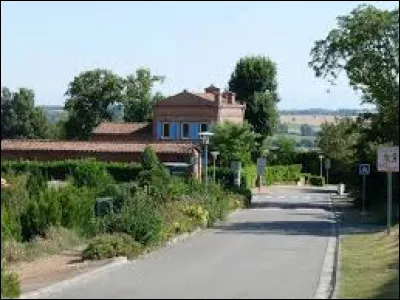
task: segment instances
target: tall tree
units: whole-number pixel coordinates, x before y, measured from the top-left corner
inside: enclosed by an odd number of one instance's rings
[[[22,88],[15,92],[11,92],[8,88],[3,87],[1,93],[1,138],[7,138],[11,139],[22,138],[48,138],[48,124],[47,119],[43,111],[39,108],[34,106],[35,95],[32,89]]]
[[[276,104],[279,100],[277,89],[277,80],[276,76],[277,72],[276,64],[269,58],[262,56],[249,56],[240,59],[235,68],[229,81],[229,89],[237,94],[238,100],[247,104],[245,114],[245,118],[250,124],[254,126],[255,131],[263,136],[271,135],[276,128],[278,112],[276,108]]]
[[[65,108],[68,112],[68,119],[65,124],[66,134],[67,138],[78,139],[86,139],[91,133],[94,127],[98,125],[103,120],[110,120],[111,118],[107,110],[108,105],[117,101],[121,101],[124,82],[122,78],[108,70],[100,69],[93,70],[84,72],[75,77],[69,85],[66,95],[68,98],[65,104]]]
[[[326,78],[333,83],[341,71],[345,71],[352,87],[362,91],[363,95],[362,102],[376,105],[379,113],[378,121],[382,126],[381,136],[385,142],[399,143],[399,13],[398,8],[391,10],[382,10],[369,5],[360,5],[348,15],[338,17],[337,27],[331,30],[325,39],[317,40],[311,51],[311,60],[309,64],[314,70],[317,77]]]
[[[157,84],[163,83],[165,79],[165,76],[152,75],[149,69],[140,68],[136,70],[136,74],[129,75],[126,80],[126,91],[124,97],[125,109],[124,120],[128,122],[144,122],[152,119],[152,112],[153,104],[161,100],[164,97],[159,93],[152,94],[153,87]]]
[[[265,93],[255,92],[253,100],[249,104],[248,110],[252,112],[252,123],[255,132],[260,133],[261,137],[272,136],[277,130],[279,122],[279,114],[274,97],[269,91],[263,92]]]

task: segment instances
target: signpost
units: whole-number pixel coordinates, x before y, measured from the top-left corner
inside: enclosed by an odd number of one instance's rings
[[[235,176],[234,180],[234,184],[237,186],[240,186],[241,174],[241,162],[239,161],[232,161],[231,164],[231,168],[234,172]]]
[[[399,146],[393,147],[382,147],[378,148],[377,167],[378,172],[386,172],[387,174],[387,230],[387,234],[390,234],[391,221],[392,213],[392,172],[399,172]]]
[[[266,160],[266,158],[262,157],[261,157],[257,159],[257,174],[259,177],[259,190],[260,192],[261,188],[262,177],[265,176]]]
[[[366,200],[366,192],[365,194],[366,186],[366,176],[369,175],[370,175],[370,164],[360,164],[359,167],[359,175],[363,176],[362,177],[362,209],[361,214],[364,215],[366,214],[365,204]]]
[[[329,170],[331,166],[331,162],[330,159],[326,159],[325,161],[326,177],[326,182],[328,185],[329,177]]]

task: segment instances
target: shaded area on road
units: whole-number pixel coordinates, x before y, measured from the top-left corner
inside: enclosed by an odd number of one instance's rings
[[[323,221],[283,221],[261,222],[240,222],[217,226],[216,229],[221,230],[216,232],[218,234],[230,233],[233,231],[237,233],[267,234],[296,235],[307,235],[328,237],[333,236],[332,227],[332,223],[328,220]]]
[[[279,201],[258,201],[256,200],[251,203],[249,209],[270,208],[275,208],[292,210],[297,209],[320,209],[324,210],[331,211],[331,205],[327,202],[318,201],[312,202],[291,202],[283,200]]]

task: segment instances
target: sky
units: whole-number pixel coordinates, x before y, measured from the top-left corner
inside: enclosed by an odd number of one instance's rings
[[[362,108],[359,94],[355,93],[349,85],[346,77],[342,76],[336,86],[332,86],[322,79],[315,78],[313,71],[307,66],[314,41],[327,37],[328,31],[336,26],[336,17],[348,13],[361,3],[370,3],[380,8],[391,9],[399,5],[396,1],[329,1],[280,2],[274,1],[252,2],[211,1],[175,2],[141,1],[121,2],[117,1],[99,2],[80,1],[74,2],[24,2],[1,1],[1,85],[14,90],[20,87],[32,88],[35,92],[37,105],[63,105],[65,100],[64,94],[70,81],[81,72],[97,68],[104,68],[124,77],[141,67],[149,68],[155,75],[163,75],[167,78],[163,84],[155,87],[155,91],[160,91],[168,96],[185,90],[200,92],[211,83],[222,88],[227,87],[230,76],[237,62],[241,57],[251,55],[264,55],[277,63],[278,89],[281,100],[278,107],[284,109],[324,108],[328,109],[349,108]]]

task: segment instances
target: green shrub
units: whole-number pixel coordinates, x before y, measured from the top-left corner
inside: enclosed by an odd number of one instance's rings
[[[4,298],[16,298],[20,296],[20,286],[18,278],[16,274],[15,273],[11,273],[6,271],[2,265],[1,267],[1,297]]]
[[[300,165],[289,165],[285,166],[267,166],[266,171],[266,176],[267,184],[281,183],[288,182],[293,182],[297,181],[300,177],[302,166]]]
[[[115,234],[104,234],[96,237],[92,239],[86,249],[83,251],[82,258],[86,260],[96,260],[115,257],[118,256],[126,256],[130,258],[136,257],[140,253],[143,248],[141,244],[135,241],[130,235],[126,234],[117,233]]]
[[[2,187],[1,192],[1,209],[5,208],[9,210],[12,214],[18,218],[23,211],[25,210],[26,206],[29,201],[29,194],[26,187],[27,175],[5,174],[1,177],[5,178],[10,185],[6,188]]]
[[[36,196],[47,188],[47,180],[41,171],[37,168],[32,170],[31,170],[26,183],[26,187],[28,192],[31,197]]]
[[[1,167],[2,172],[9,174],[13,172],[20,173],[26,173],[34,170],[38,170],[49,178],[60,180],[64,180],[73,173],[71,172],[82,163],[85,163],[85,160],[74,160],[52,161],[45,162],[43,161],[17,160],[2,160]],[[109,163],[94,161],[98,164],[105,167],[114,180],[118,182],[127,182],[137,180],[139,173],[142,169],[140,164],[136,163],[121,163],[115,162]]]
[[[256,165],[252,164],[253,165],[248,165],[243,168],[244,186],[248,188],[252,188],[255,187],[257,176],[257,170]]]
[[[80,187],[84,186],[96,188],[100,190],[112,182],[112,178],[108,173],[104,165],[97,162],[93,160],[84,160],[72,171],[73,181],[76,186]]]
[[[325,183],[325,178],[321,176],[310,176],[309,181],[311,185],[316,186],[323,186]]]
[[[105,231],[111,233],[117,232],[126,233],[132,236],[137,241],[145,245],[158,242],[161,236],[162,225],[162,217],[160,211],[155,202],[149,196],[142,192],[138,192],[133,198],[128,197],[123,206],[121,213],[109,215],[105,217]]]
[[[21,239],[21,226],[18,220],[18,215],[10,209],[6,208],[7,207],[2,207],[1,210],[1,239],[3,243],[6,240],[15,240],[20,241]]]

